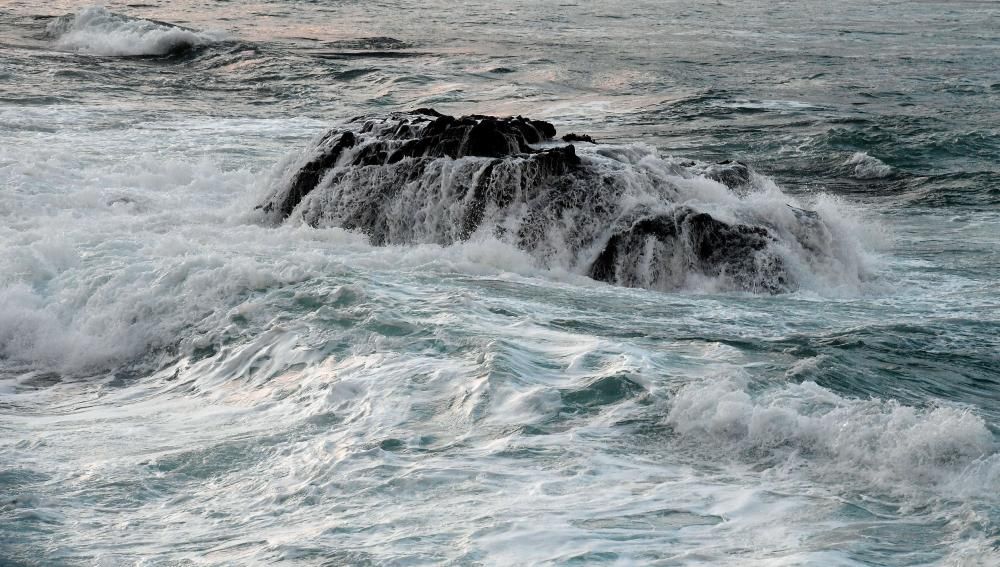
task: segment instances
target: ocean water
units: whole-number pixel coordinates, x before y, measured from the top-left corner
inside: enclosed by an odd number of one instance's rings
[[[1000,565],[1000,8],[994,2],[660,2],[247,1],[35,2],[8,0],[0,9],[0,565]],[[789,205],[815,211],[830,228],[834,262],[799,265],[800,288],[777,296],[733,291],[709,278],[686,277],[669,291],[615,287],[591,280],[572,262],[544,261],[488,235],[455,244],[371,245],[366,236],[336,227],[262,223],[254,209],[321,134],[353,116],[421,107],[448,112],[530,116],[594,138],[647,164],[741,160],[753,165],[760,193],[723,199],[710,179],[689,179],[688,198],[727,211],[752,210],[778,218]]]

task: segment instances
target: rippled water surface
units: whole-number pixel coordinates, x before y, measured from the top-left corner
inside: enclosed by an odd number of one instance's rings
[[[506,2],[108,2],[103,8],[59,0],[0,4],[0,565],[339,565],[344,564],[999,565],[1000,556],[1000,6],[992,2]],[[252,211],[315,137],[354,115],[418,108],[454,113],[522,114],[664,159],[749,162],[761,175],[771,201],[817,211],[857,261],[859,278],[816,269],[793,294],[733,293],[696,277],[672,293],[609,286],[485,236],[454,245],[371,246],[365,236],[336,228],[260,224]]]

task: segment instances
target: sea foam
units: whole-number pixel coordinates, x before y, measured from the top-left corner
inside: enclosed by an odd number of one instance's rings
[[[843,164],[849,166],[853,166],[853,177],[860,179],[880,179],[890,176],[894,171],[892,167],[865,152],[856,152]]]
[[[957,497],[995,495],[1000,489],[1000,455],[985,421],[966,408],[951,406],[911,407],[891,400],[846,398],[812,382],[764,387],[736,375],[691,383],[681,387],[671,401],[666,423],[683,439],[711,451],[717,451],[764,466],[791,471],[805,467],[811,475],[830,480],[862,482],[874,488],[909,497],[926,491]]]

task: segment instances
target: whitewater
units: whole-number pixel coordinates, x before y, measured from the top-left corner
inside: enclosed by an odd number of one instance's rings
[[[988,3],[798,3],[783,9],[676,2],[454,4],[446,2],[309,3],[286,0],[85,5],[59,0],[44,6],[13,0],[0,10],[0,565],[1000,565],[1000,135],[999,9]],[[379,167],[352,165],[353,148],[284,216],[270,210],[335,133],[350,130],[365,144],[387,135],[393,113],[432,107],[454,115],[524,116],[554,124],[559,136],[530,145],[530,153],[559,149],[564,133],[592,134],[597,143],[575,141],[574,185],[602,198],[533,217],[526,186],[538,182],[542,208],[568,190],[532,177],[531,157],[446,156]],[[752,266],[778,261],[794,285],[740,284],[726,270],[694,269],[690,250],[652,244],[617,259],[615,277],[600,282],[591,266],[613,234],[637,215],[677,211],[695,210],[725,223],[767,227],[769,241]],[[475,230],[459,230],[473,203],[456,192],[485,178],[497,192],[517,177],[524,204],[487,208]],[[405,175],[378,238],[344,211],[373,211],[364,193],[391,181]],[[748,163],[747,178],[731,183],[720,171]],[[537,240],[515,238],[534,217]]]

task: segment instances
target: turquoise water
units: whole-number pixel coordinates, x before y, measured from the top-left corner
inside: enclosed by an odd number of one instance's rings
[[[1000,549],[1000,214],[1000,66],[1000,9],[988,2],[773,3],[624,2],[620,3],[205,2],[93,6],[10,2],[0,8],[0,525],[0,565],[352,564],[996,565]],[[858,277],[817,269],[796,293],[768,296],[729,292],[695,279],[671,293],[607,286],[486,237],[454,245],[371,246],[364,236],[335,228],[260,225],[251,212],[316,136],[351,116],[423,106],[453,113],[521,114],[667,159],[747,160],[771,187],[768,199],[818,211],[859,265]]]

